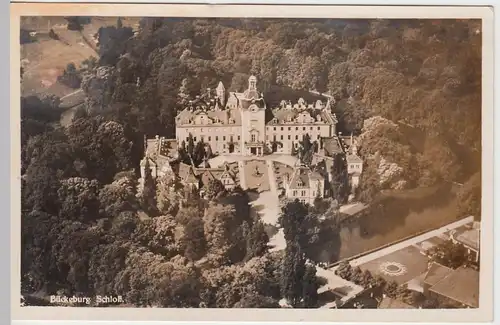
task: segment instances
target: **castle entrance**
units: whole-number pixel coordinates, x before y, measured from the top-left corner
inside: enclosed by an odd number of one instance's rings
[[[250,148],[250,151],[252,155],[257,155],[257,147],[254,147]]]

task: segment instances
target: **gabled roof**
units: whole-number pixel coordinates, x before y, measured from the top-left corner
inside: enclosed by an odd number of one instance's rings
[[[301,167],[296,168],[291,177],[289,184],[289,188],[294,189],[300,189],[309,188],[310,184],[309,183],[309,174],[310,172],[308,168],[306,167],[301,166]]]
[[[346,158],[348,163],[362,163],[363,161],[358,155],[348,154]]]
[[[201,182],[204,186],[208,185],[210,181],[215,180],[216,178],[210,170],[206,170],[202,172],[201,177]]]
[[[222,179],[226,178],[227,179],[231,180],[233,184],[234,182],[235,184],[235,178],[233,174],[229,171],[225,170],[227,171],[225,171],[221,174],[219,178]]]
[[[430,288],[429,290],[470,307],[477,308],[479,305],[479,272],[469,268],[461,267],[452,272],[447,276]]]
[[[153,158],[149,157],[144,157],[140,162],[140,166],[142,167],[146,165],[146,161],[149,160],[150,167],[157,167],[157,164]]]
[[[192,167],[190,167],[186,175],[183,180],[184,182],[189,183],[195,183],[199,182],[199,181],[196,174],[195,173]]]
[[[455,238],[456,240],[464,245],[479,251],[480,245],[480,230],[476,228],[477,229],[472,229],[468,230],[455,234]]]
[[[329,137],[327,138],[322,138],[323,148],[324,151],[326,156],[332,156],[335,154],[342,153],[344,152],[338,138],[336,137]]]
[[[430,266],[424,277],[424,283],[432,286],[436,284],[450,274],[453,270],[449,268],[438,263],[433,262]]]

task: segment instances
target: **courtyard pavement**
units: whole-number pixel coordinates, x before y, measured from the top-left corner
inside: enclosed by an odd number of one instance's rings
[[[261,156],[248,156],[236,154],[230,154],[220,155],[213,158],[209,160],[209,164],[214,167],[220,167],[225,162],[236,162],[252,160],[273,161],[277,161],[292,167],[297,165],[300,160],[296,157],[285,154],[278,154],[274,153],[274,154],[265,155]]]

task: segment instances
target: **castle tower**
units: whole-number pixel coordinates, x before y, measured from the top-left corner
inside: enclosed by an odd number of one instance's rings
[[[225,106],[225,88],[222,82],[220,81],[216,89],[217,98],[218,98],[220,102],[223,107]]]

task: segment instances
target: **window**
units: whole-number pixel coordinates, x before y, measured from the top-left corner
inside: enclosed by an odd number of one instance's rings
[[[198,141],[197,140],[197,137],[193,137],[194,142]]]
[[[280,136],[281,140],[283,140],[283,135]]]
[[[189,141],[189,137],[190,136],[186,137],[186,141]]]
[[[288,140],[291,140],[291,135],[288,135]]]
[[[291,131],[291,127],[288,127],[288,130]]]
[[[273,140],[276,141],[276,135],[273,135]]]
[[[320,127],[317,127],[317,130],[320,131]]]
[[[314,130],[313,129],[313,127],[310,127],[310,131]]]
[[[215,136],[215,141],[218,141],[218,136]]]
[[[238,136],[238,140],[240,140],[240,136]]]
[[[351,168],[354,168],[354,165],[351,165]]]
[[[276,127],[273,127],[273,130],[276,131]]]
[[[208,141],[211,141],[211,136],[208,136]]]
[[[223,141],[226,141],[226,136],[223,136]]]
[[[283,129],[285,128],[281,127],[281,131],[285,130]]]
[[[253,134],[251,136],[251,141],[254,142],[256,141],[256,136],[257,135]]]
[[[296,127],[296,131],[297,130],[300,128]]]
[[[298,140],[298,135],[295,135],[295,140]]]
[[[301,196],[305,196],[306,195],[306,191],[302,190],[304,191],[301,191]]]
[[[320,135],[318,133],[317,137],[318,141],[320,139]]]
[[[293,196],[297,196],[297,192],[295,189],[293,192]]]
[[[307,130],[306,129],[306,127],[303,127],[303,131]]]

